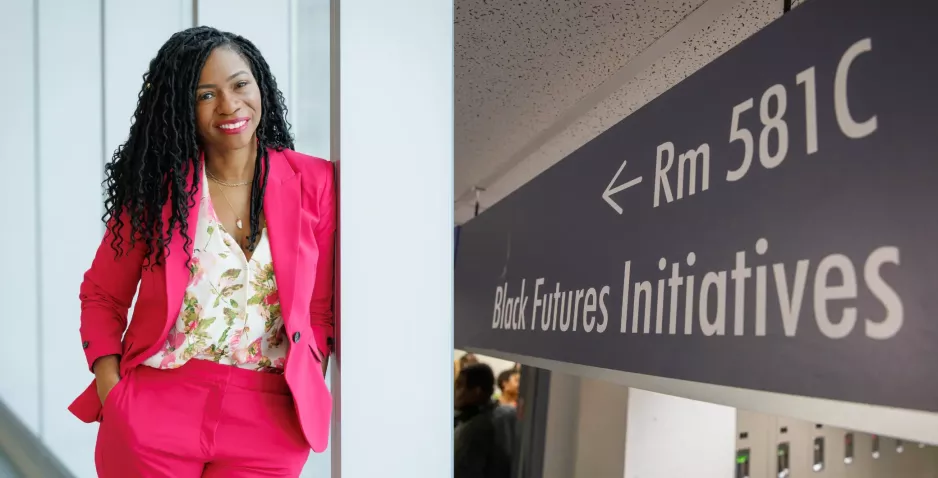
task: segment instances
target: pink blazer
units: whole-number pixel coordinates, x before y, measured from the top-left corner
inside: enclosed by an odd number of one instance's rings
[[[329,437],[332,401],[321,370],[322,359],[330,354],[334,341],[333,305],[336,214],[333,166],[330,162],[287,150],[279,152],[270,149],[270,170],[264,203],[264,209],[285,327],[290,341],[284,374],[294,398],[300,423],[310,447],[316,452],[325,451]],[[185,241],[176,229],[163,265],[142,270],[143,253],[140,246],[117,259],[111,245],[111,233],[107,232],[81,285],[81,339],[89,369],[98,357],[121,354],[121,375],[134,368],[159,350],[178,316],[189,276],[186,259]],[[69,411],[87,423],[100,421],[102,408],[93,382],[70,406]],[[196,231],[198,218],[197,201],[189,213],[189,231]],[[139,283],[140,288],[129,329],[127,315]],[[164,208],[164,224],[168,223],[170,208]],[[130,232],[125,225],[121,234]]]

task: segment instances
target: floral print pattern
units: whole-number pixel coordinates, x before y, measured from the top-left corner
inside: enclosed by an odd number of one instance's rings
[[[201,200],[192,256],[189,267],[189,281],[178,318],[161,350],[145,361],[144,365],[164,369],[179,367],[191,359],[198,359],[260,371],[278,373],[283,370],[288,344],[282,318],[278,292],[266,229],[264,229],[257,247],[249,260],[216,216],[208,190],[207,178],[203,175]]]

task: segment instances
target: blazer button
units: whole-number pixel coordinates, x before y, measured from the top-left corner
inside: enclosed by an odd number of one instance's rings
[[[88,341],[84,341],[82,344],[82,348],[85,349],[87,349],[89,347],[90,343]]]
[[[299,332],[295,332],[293,335],[293,342],[295,343],[299,342],[301,335]]]

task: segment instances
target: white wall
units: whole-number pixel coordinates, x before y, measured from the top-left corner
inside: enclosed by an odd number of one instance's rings
[[[630,408],[630,389],[613,383],[581,378],[577,431],[578,441],[574,460],[576,477],[588,478],[593,477],[622,477],[627,464],[623,457],[626,447],[626,438],[628,427],[628,416]],[[667,476],[655,473],[646,476]]]
[[[0,299],[5,309],[0,320],[16,338],[5,343],[7,357],[16,357],[16,366],[0,366],[0,396],[31,430],[38,433],[40,426],[40,348],[43,344],[40,340],[37,257],[38,222],[37,209],[36,116],[34,111],[36,99],[35,70],[37,66],[35,37],[36,27],[33,1],[17,1],[5,5],[0,20],[0,61],[4,66],[4,86],[0,90],[0,102],[6,111],[0,117],[0,156],[6,181],[0,192],[0,215],[6,224],[5,231],[16,231],[16,234],[0,234],[0,251],[6,251],[4,270],[0,280]]]
[[[548,405],[545,430],[543,478],[575,478],[576,454],[579,436],[578,431],[581,390],[581,378],[574,375],[553,372],[550,377]]]
[[[111,154],[127,138],[128,130],[142,84],[142,75],[146,72],[150,62],[162,45],[173,33],[192,25],[192,0],[175,0],[168,2],[165,8],[151,8],[153,2],[145,0],[104,0],[104,40],[103,44],[104,58],[104,105],[105,161],[110,160]],[[142,12],[146,12],[147,21],[139,21]]]
[[[728,407],[645,391],[598,379],[552,372],[549,392],[544,457],[544,478],[591,478],[595,477],[658,478],[686,477],[705,478],[726,478],[733,475],[736,428],[736,410]]]
[[[15,358],[15,366],[0,367],[0,398],[36,433],[77,477],[94,477],[93,453],[97,426],[81,423],[66,408],[90,381],[80,344],[78,287],[104,231],[101,221],[103,166],[117,146],[125,140],[144,74],[152,57],[172,33],[193,25],[193,0],[171,0],[154,9],[152,2],[139,0],[24,0],[6,3],[0,21],[0,61],[4,66],[4,88],[0,89],[0,101],[7,110],[0,118],[0,158],[7,181],[0,191],[0,209],[11,233],[0,235],[0,249],[6,253],[0,298],[5,308],[2,319],[14,339],[5,342],[6,356]],[[294,122],[305,125],[304,134],[296,131],[298,144],[314,145],[318,150],[309,153],[328,156],[328,130],[310,141],[311,132],[328,125],[328,97],[328,47],[328,16],[311,16],[308,12],[328,12],[328,0],[304,1],[305,11],[296,11],[295,0],[270,0],[262,10],[252,1],[200,0],[198,10],[199,22],[242,34],[254,42],[265,55],[293,109]],[[326,476],[329,468],[329,454],[314,455],[303,476]],[[316,27],[317,32],[299,36],[291,26],[297,22]],[[317,73],[294,98],[296,78],[303,79],[313,71]]]
[[[311,155],[330,159],[330,68],[329,64],[330,46],[330,9],[329,0],[292,0],[295,7],[291,10],[295,45],[293,52],[296,68],[292,70],[293,76],[292,111],[291,118],[296,136],[296,149]]]
[[[725,478],[733,475],[736,429],[736,412],[734,408],[646,391],[632,388],[629,395],[628,418],[625,457],[625,478],[666,477]]]
[[[333,476],[360,478],[382,476],[444,477],[452,473],[452,367],[447,358],[452,353],[453,241],[453,5],[449,0],[409,0],[405,6],[386,0],[341,0],[337,18],[339,52],[330,74],[339,82],[339,115],[333,118],[333,138],[338,138],[339,198],[340,315],[338,368],[341,378],[334,385],[338,404],[339,440],[334,449]],[[400,393],[403,381],[417,371],[427,394]],[[393,363],[383,368],[375,353],[393,354]]]
[[[39,282],[40,386],[39,390],[41,437],[66,465],[82,476],[91,476],[95,427],[78,422],[67,410],[70,401],[87,386],[90,379],[80,344],[78,287],[101,238],[101,171],[103,154],[102,39],[101,4],[95,0],[74,0],[67,2],[38,2],[38,138],[38,244]]]

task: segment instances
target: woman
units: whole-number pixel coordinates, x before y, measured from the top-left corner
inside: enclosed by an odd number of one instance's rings
[[[200,26],[172,35],[149,65],[128,137],[106,168],[106,233],[80,288],[82,346],[95,380],[69,409],[84,422],[100,421],[96,451],[96,467],[101,477],[210,477],[299,476],[311,448],[318,453],[326,449],[332,402],[323,377],[333,340],[332,310],[335,218],[334,178],[331,163],[294,152],[283,97],[264,59],[252,43],[239,36]],[[128,329],[126,316],[136,293],[136,303]]]

